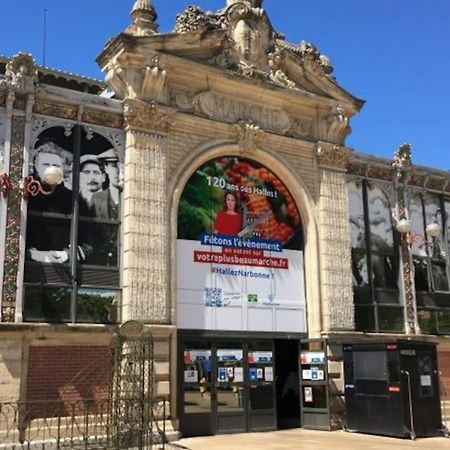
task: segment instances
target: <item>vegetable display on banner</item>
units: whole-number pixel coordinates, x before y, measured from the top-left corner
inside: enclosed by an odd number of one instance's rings
[[[218,158],[205,163],[191,176],[184,189],[180,201],[178,213],[178,323],[181,328],[207,329],[232,329],[274,331],[306,331],[303,262],[303,237],[301,220],[295,202],[283,182],[267,168],[249,159],[231,156]]]

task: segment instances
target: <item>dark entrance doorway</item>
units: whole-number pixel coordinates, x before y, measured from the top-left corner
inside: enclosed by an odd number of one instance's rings
[[[266,431],[300,426],[299,371],[298,364],[300,340],[277,340],[256,336],[252,338],[220,337],[184,335],[179,338],[180,363],[179,380],[179,413],[182,436],[194,436],[252,431]]]
[[[296,428],[301,426],[300,416],[299,379],[299,340],[275,340],[276,389],[277,413],[276,415],[278,429]]]

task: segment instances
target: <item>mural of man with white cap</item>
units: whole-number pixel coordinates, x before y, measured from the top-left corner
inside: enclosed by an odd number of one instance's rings
[[[120,191],[118,157],[114,149],[112,148],[98,155],[98,159],[103,163],[104,170],[107,176],[108,187],[101,191],[96,192],[92,195],[91,202],[91,206],[96,217],[104,219],[117,220],[119,215],[119,201]]]

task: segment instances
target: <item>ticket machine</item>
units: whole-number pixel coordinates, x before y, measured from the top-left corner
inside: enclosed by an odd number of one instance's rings
[[[438,436],[447,433],[442,424],[437,359],[436,344],[427,342],[407,341],[394,341],[348,344],[343,345],[345,381],[345,393],[347,420],[347,429],[355,431],[399,437],[414,437]]]

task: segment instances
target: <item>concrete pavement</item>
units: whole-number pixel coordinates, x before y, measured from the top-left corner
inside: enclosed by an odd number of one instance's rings
[[[385,437],[339,431],[326,432],[301,429],[288,430],[259,433],[251,433],[187,438],[176,441],[178,445],[190,450],[233,450],[237,449],[248,450],[379,450],[383,449],[390,450],[411,449],[444,450],[450,450],[450,439],[442,437],[432,438],[421,438],[414,441],[403,439]]]

